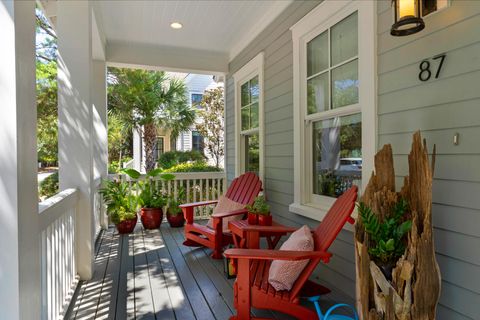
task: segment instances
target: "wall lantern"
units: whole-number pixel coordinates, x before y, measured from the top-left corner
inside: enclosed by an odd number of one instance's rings
[[[392,0],[392,4],[394,5],[395,15],[395,22],[391,28],[391,35],[396,36],[405,36],[413,34],[418,32],[424,29],[425,25],[423,20],[421,17],[420,5],[421,0]]]

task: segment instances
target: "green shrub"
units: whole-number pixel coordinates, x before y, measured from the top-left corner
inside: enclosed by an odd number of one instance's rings
[[[190,162],[205,161],[205,156],[198,151],[170,151],[162,154],[158,160],[158,164],[161,168],[165,169],[169,169],[179,164]]]
[[[58,172],[56,172],[46,178],[40,183],[39,188],[39,196],[41,200],[47,199],[48,198],[58,193],[59,191],[59,177]]]
[[[108,165],[108,173],[113,174],[118,173],[119,171],[119,161],[113,160]],[[130,157],[125,157],[122,159],[122,163],[125,163],[133,159]]]
[[[182,163],[174,166],[170,168],[163,171],[164,172],[173,172],[171,173],[180,172],[219,172],[224,171],[220,168],[216,168],[218,167],[208,165],[205,161],[194,161],[196,162]]]

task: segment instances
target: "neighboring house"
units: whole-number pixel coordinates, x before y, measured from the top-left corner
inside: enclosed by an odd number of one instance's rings
[[[207,158],[208,163],[214,165],[213,159],[205,152],[204,147],[205,137],[201,136],[195,129],[195,124],[187,131],[181,132],[175,140],[172,136],[169,131],[162,128],[158,128],[158,133],[155,151],[155,158],[157,159],[165,152],[176,150],[179,151],[188,151],[195,150],[204,154]],[[197,104],[201,102],[204,92],[207,90],[215,88],[223,84],[219,79],[211,75],[181,73],[175,72],[169,72],[170,77],[183,79],[188,89],[188,104],[195,108],[200,108]],[[139,133],[135,131],[133,138],[133,167],[140,171],[144,170],[144,165],[145,153],[143,145],[143,141]],[[196,124],[202,120],[197,117]]]

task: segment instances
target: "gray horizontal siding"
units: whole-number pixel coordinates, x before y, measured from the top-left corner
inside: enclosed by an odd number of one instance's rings
[[[437,145],[436,169],[433,190],[433,217],[437,258],[442,274],[442,292],[437,319],[477,319],[480,312],[480,189],[480,107],[480,32],[480,1],[452,1],[452,6],[425,19],[427,27],[421,33],[407,37],[393,37],[388,34],[392,19],[391,0],[377,1],[378,99],[378,147],[390,142],[393,147],[397,181],[399,187],[408,173],[407,156],[410,150],[412,133],[420,129],[429,146]],[[274,215],[279,222],[295,226],[308,225],[313,229],[319,222],[289,212],[288,205],[293,202],[293,59],[290,27],[320,2],[296,1],[229,64],[231,75],[260,52],[265,52],[265,190]],[[355,273],[353,233],[343,230],[330,248],[334,255],[330,264],[319,266],[315,276],[318,280],[330,286],[340,298],[352,303],[355,295]],[[234,175],[234,86],[232,78],[228,75],[226,106],[227,128],[227,171],[230,181]],[[422,60],[444,52],[448,53],[440,77],[427,82],[418,81],[418,65]],[[455,133],[460,134],[460,144],[455,146],[452,139]]]
[[[391,37],[388,32],[391,22],[391,10],[384,10],[386,3],[379,3],[378,28],[378,120],[379,147],[387,143],[392,143],[398,187],[402,184],[404,175],[408,175],[408,154],[410,150],[412,133],[420,129],[430,148],[435,144],[437,149],[437,155],[433,189],[433,216],[435,243],[437,258],[442,275],[442,290],[437,319],[477,319],[480,312],[480,199],[480,144],[478,139],[480,135],[480,92],[478,83],[480,78],[480,2],[470,1],[452,1],[451,7],[426,18],[426,29],[417,35],[401,38]],[[418,80],[419,64],[422,60],[444,52],[448,54],[439,78],[424,82]],[[457,132],[460,136],[460,145],[453,145],[453,136]],[[437,63],[432,63],[434,71]]]

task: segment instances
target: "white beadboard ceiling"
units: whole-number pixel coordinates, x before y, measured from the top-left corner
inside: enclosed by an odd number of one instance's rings
[[[97,0],[91,2],[93,9],[93,17],[92,54],[94,59],[106,60],[109,65],[129,67],[141,67],[173,71],[202,73],[219,75],[228,73],[228,63],[236,56],[264,29],[294,1],[292,0],[200,0],[196,1],[182,0],[177,1],[163,0],[150,0],[146,1],[134,0]],[[58,4],[57,0],[39,0],[39,4],[53,25],[56,25]],[[183,29],[175,30],[169,26],[173,22],[183,23]],[[74,1],[61,0],[68,5],[76,5]]]
[[[228,55],[229,60],[233,59],[241,50],[290,4],[293,0],[275,0],[219,1],[212,0],[208,1],[94,1],[100,26],[103,30],[107,43],[120,43],[130,45],[156,46],[174,48],[182,48],[220,53]],[[183,28],[179,30],[172,29],[169,24],[174,21],[183,23]]]

